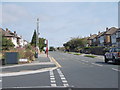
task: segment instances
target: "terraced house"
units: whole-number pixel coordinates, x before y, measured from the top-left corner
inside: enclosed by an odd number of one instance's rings
[[[6,30],[5,30],[1,28],[0,29],[0,33],[2,33],[2,37],[4,37],[12,41],[12,42],[15,46],[14,45],[15,48],[19,47],[23,47],[29,43],[21,37],[21,36],[16,33],[16,31],[12,32],[8,29],[6,27]]]
[[[114,46],[120,46],[120,29],[118,28],[112,27],[110,28],[106,28],[106,31],[102,32],[98,32],[98,35],[94,35],[96,34],[90,36],[88,40],[88,42],[92,42],[93,43],[89,43],[89,46],[107,46],[105,47]]]

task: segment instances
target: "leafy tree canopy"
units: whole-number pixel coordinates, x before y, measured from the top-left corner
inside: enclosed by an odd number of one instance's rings
[[[2,39],[2,48],[3,50],[7,50],[14,47],[14,45],[11,40],[4,37]]]

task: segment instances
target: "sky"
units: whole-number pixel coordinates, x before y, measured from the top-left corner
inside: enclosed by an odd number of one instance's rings
[[[2,15],[2,20],[1,19],[0,22],[2,21],[2,26],[1,24],[0,26],[4,29],[7,28],[12,31],[15,31],[20,35],[26,40],[30,42],[34,31],[37,27],[36,23],[36,19],[39,18],[40,20],[39,28],[40,32],[40,37],[45,38],[49,41],[49,46],[59,47],[62,46],[62,45],[73,37],[86,37],[90,35],[91,34],[96,34],[100,31],[105,31],[105,28],[108,27],[118,27],[118,3],[116,2],[3,2],[2,5],[2,14],[0,14],[1,17]]]

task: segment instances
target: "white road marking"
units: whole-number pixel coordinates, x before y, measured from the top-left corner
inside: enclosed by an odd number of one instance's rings
[[[28,66],[39,65],[51,65],[55,63],[49,62],[41,62],[39,63],[34,63],[22,64],[14,65],[10,66],[6,66],[0,67],[1,68],[11,68],[24,66]]]
[[[59,74],[60,77],[64,77],[64,75],[63,74]]]
[[[65,77],[60,69],[57,69],[57,70],[62,81],[64,87],[69,87],[69,85]]]
[[[55,83],[57,81],[51,81],[51,83]]]
[[[53,70],[50,70],[50,79],[51,85],[52,87],[56,87],[57,86],[56,83],[54,75]]]
[[[66,79],[64,78],[66,77],[62,78],[60,79]]]
[[[7,73],[0,73],[0,76],[4,77],[9,76],[16,76],[21,75],[32,74],[45,72],[52,70],[58,69],[56,68],[58,67],[55,67],[51,68],[46,68],[32,71],[24,72],[19,72]]]
[[[66,87],[70,86],[67,84],[66,84],[62,84]]]
[[[96,65],[102,67],[103,65],[98,64],[94,63],[91,64]]]
[[[87,62],[89,61],[83,60],[80,61]]]
[[[118,72],[119,71],[120,73],[120,70],[113,68],[111,69]]]
[[[50,78],[51,80],[55,80],[55,78]]]
[[[52,78],[55,76],[50,76]]]
[[[67,83],[67,81],[66,80],[62,80],[63,83]]]
[[[51,84],[52,87],[56,87],[58,85],[54,84]]]

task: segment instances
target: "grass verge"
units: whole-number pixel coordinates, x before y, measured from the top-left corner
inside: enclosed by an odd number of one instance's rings
[[[84,55],[84,57],[87,57],[94,58],[98,56],[88,55]]]
[[[79,53],[74,53],[74,55],[82,55]]]

